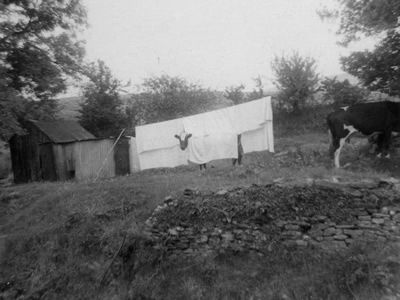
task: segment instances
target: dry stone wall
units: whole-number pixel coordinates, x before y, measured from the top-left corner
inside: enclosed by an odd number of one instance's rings
[[[202,194],[198,191],[187,189],[178,198],[167,197],[163,205],[158,206],[146,223],[146,234],[156,241],[156,247],[165,249],[170,255],[179,255],[183,253],[191,255],[207,255],[217,252],[244,252],[251,251],[263,256],[279,243],[300,247],[314,247],[330,250],[345,249],[354,243],[385,242],[400,240],[400,195],[397,183],[386,181],[342,185],[332,184],[323,181],[304,186],[288,186],[280,184],[269,184],[265,186],[254,186],[215,193]]]

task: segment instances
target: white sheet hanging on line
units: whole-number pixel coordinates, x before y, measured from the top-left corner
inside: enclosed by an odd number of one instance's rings
[[[237,135],[235,130],[233,117],[226,108],[217,110],[192,116],[183,118],[184,131],[193,135],[189,140],[189,161],[200,164],[209,162],[213,160],[232,158],[237,158],[238,154],[237,149]]]
[[[176,119],[172,120],[156,123],[140,126],[135,127],[136,132],[137,150],[139,154],[145,151],[149,151],[157,149],[168,148],[178,145],[179,141],[173,135],[178,134],[183,131],[183,126],[182,119]]]
[[[136,127],[136,142],[140,168],[142,170],[153,168],[168,167],[175,167],[181,165],[186,165],[188,162],[188,155],[187,151],[182,151],[179,146],[179,141],[175,137],[175,135],[183,131],[183,126],[182,119],[175,119],[173,120],[150,124]]]
[[[179,119],[136,127],[136,134],[137,150],[141,169],[164,167],[173,167],[186,164],[188,159],[195,163],[206,163],[215,159],[237,158],[237,135],[242,133],[242,145],[245,153],[267,150],[274,152],[271,100],[270,96],[265,98],[226,108]],[[174,136],[184,131],[192,134],[187,151],[182,151],[179,147],[179,142]]]
[[[142,170],[154,168],[169,167],[175,167],[181,165],[188,165],[188,150],[182,151],[179,146],[174,146],[172,147],[152,150],[143,152],[138,154],[139,158],[140,165],[140,169]]]
[[[189,157],[189,161],[199,164],[207,163],[213,160],[232,158],[238,158],[237,135],[234,133],[222,133],[214,135],[210,135],[203,137],[194,137],[190,138],[189,143],[188,149]]]
[[[202,137],[210,135],[215,135],[223,133],[236,133],[234,122],[233,115],[231,115],[227,109],[220,109],[213,111],[209,112],[195,115],[183,118],[183,124],[185,132],[191,133],[195,137]]]
[[[274,147],[273,132],[272,121],[267,121],[262,127],[254,130],[243,132],[241,140],[244,153],[248,153],[258,151],[262,151],[267,150],[274,153]]]
[[[248,153],[256,151],[262,151],[267,150],[274,153],[273,121],[273,117],[271,103],[271,97],[266,97],[261,99],[248,102],[228,108],[234,116],[236,129],[238,133],[242,135],[241,139],[244,153]]]
[[[247,131],[255,130],[260,128],[268,121],[272,121],[271,97],[267,97],[260,99],[251,101],[241,104],[237,105],[227,108],[227,109],[234,120],[234,124],[236,132],[240,134]]]

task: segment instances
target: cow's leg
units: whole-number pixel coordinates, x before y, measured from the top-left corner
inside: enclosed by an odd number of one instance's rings
[[[357,132],[357,131],[354,127],[350,125],[351,126],[344,125],[344,130],[347,131],[348,131],[348,133],[345,137],[337,139],[338,138],[334,138],[333,145],[335,148],[333,149],[337,149],[334,152],[334,163],[336,168],[340,168],[340,154],[342,149],[346,142],[350,137],[353,133]],[[335,146],[336,144],[336,148]]]
[[[339,146],[334,152],[334,161],[335,167],[339,169],[340,167],[340,153],[346,141],[343,138],[339,140]]]
[[[381,150],[377,157],[380,158],[382,154],[383,155],[387,158],[390,158],[390,154],[389,150],[391,143],[392,134],[391,130],[387,130],[380,136],[378,137],[382,139],[378,139],[378,145],[381,144]]]
[[[382,136],[381,132],[376,132],[368,136],[368,141],[370,145],[370,150],[368,151],[372,154],[375,153],[379,153],[377,152],[381,151],[382,145],[382,140],[383,134]]]
[[[337,137],[333,134],[332,134],[331,130],[328,130],[329,142],[329,156],[332,158],[334,158],[335,153],[337,149],[338,149],[340,145],[339,140],[340,142],[340,138]]]

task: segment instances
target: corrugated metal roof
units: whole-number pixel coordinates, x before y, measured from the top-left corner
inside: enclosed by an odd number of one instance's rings
[[[78,123],[74,121],[56,121],[52,122],[36,121],[30,121],[40,130],[51,140],[55,143],[65,143],[86,140],[90,140],[97,138],[91,134],[87,131]]]

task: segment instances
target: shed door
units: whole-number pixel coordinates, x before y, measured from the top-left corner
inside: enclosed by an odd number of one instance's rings
[[[129,151],[129,139],[123,138],[121,138],[118,142],[115,147],[114,155],[115,165],[115,174],[118,175],[125,175],[130,173]]]
[[[41,174],[42,180],[48,180],[53,181],[57,180],[56,172],[54,162],[53,154],[52,150],[52,146],[49,142],[49,144],[43,144],[39,146],[39,158]]]

